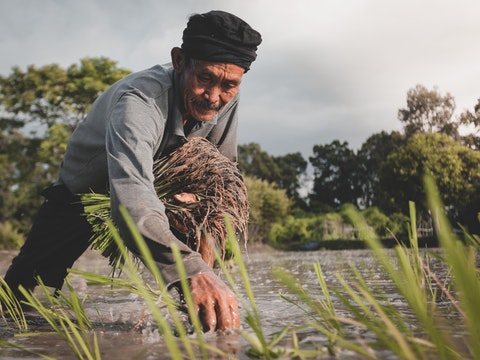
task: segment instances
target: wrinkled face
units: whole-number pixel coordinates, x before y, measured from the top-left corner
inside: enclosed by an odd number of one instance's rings
[[[180,63],[176,65],[174,60],[175,69],[180,78],[180,85],[183,96],[184,118],[191,117],[199,121],[211,121],[225,105],[238,93],[244,70],[243,68],[237,65],[226,63],[215,63],[197,60],[191,60],[188,64]]]

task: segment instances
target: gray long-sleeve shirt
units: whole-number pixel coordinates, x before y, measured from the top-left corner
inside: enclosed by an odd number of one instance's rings
[[[181,140],[185,138],[183,127],[183,120],[179,108],[182,98],[178,88],[178,80],[172,67],[157,65],[149,69],[132,74],[114,84],[95,101],[89,114],[79,125],[70,138],[60,172],[58,183],[63,184],[74,194],[89,192],[110,192],[113,219],[119,225],[122,236],[127,240],[129,236],[118,210],[120,204],[124,205],[143,236],[154,242],[153,255],[167,285],[179,280],[171,250],[171,244],[175,243],[180,249],[188,277],[210,269],[197,252],[193,251],[174,236],[170,229],[164,206],[157,196],[153,184],[154,177],[152,171],[154,157],[164,156],[173,147],[181,145]],[[236,162],[237,141],[236,143],[238,93],[213,120],[196,124],[188,136],[204,136],[219,148],[220,152],[232,160]]]

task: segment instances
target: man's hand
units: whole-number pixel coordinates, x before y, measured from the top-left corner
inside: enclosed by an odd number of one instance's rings
[[[213,270],[193,276],[190,280],[191,293],[195,306],[195,310],[199,317],[205,332],[211,331],[239,329],[240,325],[240,317],[237,300],[233,292],[215,275]],[[202,242],[199,250],[204,260],[209,266],[213,266],[214,257],[206,240],[203,238],[198,240]],[[184,192],[173,196],[175,200],[184,203],[192,203],[199,202],[195,194]]]
[[[231,330],[240,328],[240,317],[237,300],[234,294],[211,270],[194,276],[190,279],[191,293],[195,305],[195,309],[201,321],[204,332],[220,330]]]

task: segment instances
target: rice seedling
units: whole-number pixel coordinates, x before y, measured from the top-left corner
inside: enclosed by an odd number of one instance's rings
[[[479,359],[480,310],[478,304],[480,285],[476,260],[475,242],[465,245],[455,236],[442,212],[442,206],[433,182],[427,178],[426,185],[430,207],[437,210],[432,212],[437,220],[436,228],[441,240],[442,259],[449,275],[453,276],[452,285],[454,293],[449,290],[445,280],[441,281],[428,266],[428,257],[431,253],[422,254],[419,249],[416,234],[414,203],[410,204],[411,216],[410,227],[410,247],[400,244],[395,248],[393,258],[382,246],[375,234],[368,228],[358,212],[351,208],[346,211],[357,227],[362,229],[367,244],[407,305],[409,312],[399,310],[379,288],[372,288],[358,270],[353,267],[354,281],[348,281],[337,273],[336,277],[340,286],[328,288],[319,263],[314,264],[324,300],[320,297],[304,290],[301,283],[290,276],[282,269],[277,269],[275,274],[287,287],[291,297],[282,296],[301,308],[312,318],[312,322],[306,325],[326,335],[330,344],[326,345],[334,355],[337,350],[349,349],[363,358],[378,358],[378,351],[388,351],[403,359],[461,359],[466,358]],[[453,342],[450,331],[444,324],[443,311],[437,308],[436,301],[438,290],[451,303],[451,307],[457,311],[469,334],[464,339],[467,351],[460,345]],[[341,329],[349,325],[365,330],[374,335],[374,339],[367,343],[357,338],[351,339],[347,331]],[[349,316],[338,316],[330,301],[331,292],[348,312]]]
[[[249,328],[239,330],[239,334],[246,340],[249,345],[247,352],[250,357],[265,359],[290,358],[311,358],[325,353],[325,350],[318,351],[304,350],[300,349],[296,336],[291,326],[287,325],[279,331],[273,334],[266,334],[263,328],[262,321],[252,288],[240,246],[230,222],[228,216],[225,219],[227,233],[227,246],[231,249],[233,256],[233,263],[240,276],[240,281],[235,281],[230,269],[225,262],[221,261],[221,255],[215,249],[215,256],[218,263],[226,280],[237,296],[242,308],[246,312],[245,321]],[[289,347],[283,346],[281,343],[285,341],[288,336],[292,339],[293,346]],[[245,294],[243,297],[242,288]]]
[[[176,264],[179,272],[183,294],[187,302],[187,309],[189,312],[190,320],[193,324],[195,339],[190,337],[184,323],[181,320],[178,315],[179,304],[174,301],[170,296],[166,285],[163,280],[158,268],[148,247],[144,239],[138,231],[126,210],[122,207],[121,212],[131,232],[143,262],[152,274],[155,280],[155,285],[159,290],[161,303],[166,306],[173,321],[175,328],[174,330],[165,317],[152,293],[151,287],[147,286],[139,274],[137,265],[128,252],[113,224],[109,223],[112,228],[113,238],[121,252],[124,259],[124,268],[125,274],[133,283],[137,293],[144,298],[167,347],[172,359],[185,359],[185,357],[192,359],[198,358],[198,354],[195,351],[194,346],[199,347],[203,358],[208,359],[208,351],[223,354],[218,350],[208,345],[204,339],[202,330],[198,316],[194,311],[191,295],[179,250],[173,245],[172,250],[176,259]],[[178,339],[184,347],[180,349]]]
[[[164,203],[170,223],[189,246],[200,253],[207,264],[213,266],[213,247],[222,251],[222,261],[225,256],[225,240],[226,232],[223,218],[228,215],[237,233],[245,236],[249,210],[248,198],[243,180],[235,164],[221,154],[215,146],[203,138],[192,138],[167,157],[161,159],[154,164],[153,172],[155,180],[154,185],[158,197]],[[94,231],[92,247],[108,258],[113,274],[126,270],[129,282],[116,281],[115,284],[127,287],[144,298],[174,359],[180,357],[180,351],[173,334],[174,332],[159,310],[155,296],[160,294],[163,304],[167,305],[174,323],[176,336],[182,341],[184,350],[193,358],[192,342],[187,337],[187,330],[176,314],[178,307],[169,297],[167,289],[148,249],[125,210],[122,210],[140,252],[140,258],[155,278],[156,291],[146,286],[136,270],[138,266],[138,257],[129,255],[111,219],[110,212],[110,200],[108,195],[90,193],[82,196],[86,216]],[[189,313],[204,358],[206,358],[206,344],[203,340],[200,324],[195,314]],[[197,200],[192,204],[182,203],[176,200],[175,195],[182,192],[193,193]],[[28,300],[43,316],[47,317],[51,315],[32,294],[28,294]],[[183,294],[187,302],[191,302],[187,281],[185,276],[181,282]],[[83,315],[76,301],[70,303],[75,314],[81,318]],[[79,321],[80,327],[70,329],[75,334],[78,330],[83,335],[85,321]],[[65,338],[77,355],[81,353],[74,346],[71,338]],[[110,282],[110,280],[90,276],[90,280]],[[178,271],[184,274],[184,270],[178,260]],[[56,332],[60,329],[49,322]],[[186,306],[189,311],[192,306]],[[78,344],[84,344],[79,339]],[[89,353],[85,347],[84,352]]]
[[[285,349],[275,347],[279,340],[283,338],[289,329],[286,328],[270,341],[266,338],[269,337],[264,333],[261,320],[246,268],[239,245],[228,217],[225,218],[227,234],[227,242],[233,254],[233,260],[238,269],[247,299],[244,299],[240,290],[239,285],[233,278],[229,270],[224,262],[219,261],[220,266],[225,276],[227,281],[236,294],[242,306],[246,313],[245,320],[249,326],[253,333],[242,330],[239,332],[250,345],[249,353],[253,356],[268,359],[278,358],[286,353]],[[216,252],[214,252],[218,262],[220,254]]]
[[[126,275],[133,283],[138,292],[144,299],[157,325],[170,354],[173,359],[182,359],[182,353],[173,330],[168,322],[163,315],[155,299],[152,295],[151,289],[147,286],[137,271],[138,266],[128,252],[120,236],[112,222],[108,222],[114,240],[122,256],[123,269]],[[193,355],[191,344],[188,340],[185,329],[183,325],[176,315],[174,303],[169,296],[167,288],[158,269],[155,265],[153,258],[145,242],[140,234],[136,229],[125,209],[121,209],[123,215],[144,262],[146,267],[150,270],[154,278],[162,299],[167,306],[173,316],[179,337],[183,342],[189,355]]]
[[[247,192],[243,179],[236,165],[220,153],[216,147],[205,139],[199,137],[190,139],[167,157],[163,157],[154,163],[153,173],[154,177],[154,186],[157,196],[165,206],[167,215],[172,226],[178,233],[189,247],[200,253],[207,264],[213,265],[214,255],[213,251],[214,247],[222,253],[222,259],[225,258],[225,239],[227,232],[225,228],[224,217],[228,215],[236,234],[240,234],[246,242],[249,207]],[[110,207],[110,198],[108,194],[87,193],[80,197],[85,209],[85,214],[93,229],[92,247],[108,258],[114,274],[117,268],[121,269],[123,260],[106,223],[107,220],[111,220]],[[180,193],[189,193],[195,195],[196,201],[192,203],[181,203],[174,196]],[[215,239],[211,242],[206,238]]]
[[[378,335],[389,334],[386,338],[380,340],[390,349],[403,358],[426,358],[427,354],[424,345],[428,348],[434,347],[440,359],[451,359],[456,356],[445,333],[441,329],[436,322],[438,318],[434,300],[429,287],[425,286],[427,282],[423,268],[419,265],[423,262],[414,238],[411,250],[405,246],[396,246],[395,251],[395,262],[389,257],[373,233],[365,239],[381,265],[395,285],[398,292],[405,300],[423,332],[428,335],[431,344],[424,342],[415,336],[408,321],[389,304],[383,305],[370,294],[366,285],[358,287],[369,300],[370,304],[378,309],[376,316],[380,315],[386,326],[384,334],[380,327],[376,333]],[[350,212],[350,216],[355,219],[357,226],[361,226],[362,220],[354,212]],[[389,320],[393,315],[397,322],[396,326],[392,326]],[[386,313],[391,316],[384,316],[378,310],[391,309]],[[369,325],[375,324],[372,320]],[[359,304],[358,298],[355,303]]]
[[[317,331],[326,336],[326,344],[314,344],[317,349],[313,350],[296,349],[295,353],[299,356],[302,355],[307,358],[313,355],[323,355],[327,354],[333,356],[337,355],[343,349],[349,349],[368,358],[367,353],[363,350],[361,346],[345,339],[345,335],[342,326],[341,317],[337,315],[332,299],[332,290],[328,288],[319,262],[313,264],[317,279],[320,287],[321,295],[312,294],[304,288],[302,283],[289,274],[287,270],[277,267],[273,271],[273,276],[282,282],[288,290],[286,294],[280,294],[281,298],[297,307],[306,314],[306,322],[302,325],[291,330],[295,339],[295,331],[306,330]]]
[[[85,313],[82,302],[78,297],[67,277],[65,284],[69,292],[68,296],[61,291],[51,294],[49,289],[38,278],[38,283],[47,301],[45,306],[39,298],[20,286],[19,290],[25,298],[25,303],[29,306],[37,311],[48,323],[52,329],[64,342],[72,351],[77,358],[92,360],[101,359],[97,336],[93,331],[93,326]]]
[[[165,206],[170,223],[187,245],[200,253],[204,261],[210,266],[214,266],[214,250],[222,253],[220,262],[224,260],[226,253],[225,239],[227,232],[225,228],[224,217],[229,216],[236,233],[246,237],[249,206],[245,185],[236,165],[224,156],[209,142],[203,138],[192,138],[168,156],[156,162],[153,169],[155,192]],[[87,218],[93,228],[92,248],[101,252],[103,256],[108,257],[114,273],[116,269],[123,269],[129,258],[112,224],[110,212],[110,197],[106,195],[92,193],[81,196]],[[152,273],[163,297],[167,298],[166,303],[170,303],[165,286],[151,255],[136,229],[131,229],[132,233],[136,233],[135,242],[141,247],[140,256],[145,265]],[[202,340],[202,332],[197,317],[190,312],[190,317],[202,351],[205,355],[205,344]],[[175,195],[181,193],[193,193],[197,200],[193,204],[177,202]],[[185,277],[181,282],[182,291],[187,305],[187,310],[191,312],[188,284]],[[177,332],[181,339],[185,338],[186,332],[179,320],[174,318]],[[136,291],[142,292],[142,286],[139,279],[134,279]],[[183,274],[182,261],[177,261],[178,272]],[[190,350],[190,344],[185,342],[184,346]],[[130,269],[130,274],[135,277],[135,273]],[[162,334],[169,329],[163,328]],[[173,314],[175,309],[171,309]]]
[[[478,242],[474,241],[464,245],[453,231],[445,215],[439,193],[431,177],[425,177],[425,185],[429,205],[432,212],[433,218],[437,220],[435,224],[441,246],[444,251],[445,260],[451,269],[453,277],[453,287],[456,291],[458,304],[463,313],[468,335],[466,341],[470,357],[476,359],[480,359],[480,343],[478,340],[480,337],[480,309],[477,302],[480,298],[480,281],[477,260],[477,256]]]
[[[478,304],[480,286],[477,258],[478,243],[476,237],[467,235],[465,244],[453,233],[442,211],[442,206],[433,183],[427,179],[425,184],[441,247],[440,254],[421,251],[418,246],[414,205],[410,203],[410,247],[399,244],[392,253],[383,248],[377,237],[365,224],[359,213],[349,208],[348,214],[360,228],[370,249],[409,310],[399,309],[379,287],[374,287],[357,268],[352,267],[353,281],[336,274],[337,286],[329,285],[319,262],[312,264],[319,284],[319,293],[308,290],[285,269],[275,268],[272,275],[283,283],[288,290],[279,297],[301,309],[306,315],[305,323],[295,327],[287,324],[275,334],[266,334],[237,237],[228,219],[224,220],[227,233],[226,240],[234,255],[235,270],[240,276],[240,281],[235,281],[232,272],[222,260],[224,255],[213,245],[214,255],[226,279],[236,294],[245,313],[244,328],[238,332],[249,345],[248,356],[265,359],[288,358],[306,359],[340,355],[347,350],[364,359],[379,359],[386,353],[402,359],[480,359],[480,311]],[[137,261],[129,255],[112,221],[105,222],[120,255],[125,278],[116,278],[73,271],[98,284],[118,286],[141,296],[145,301],[172,359],[207,359],[213,354],[227,357],[228,355],[208,344],[193,305],[188,284],[178,250],[173,248],[189,318],[193,328],[193,337],[178,314],[181,306],[171,298],[147,246],[126,212],[121,209],[145,265],[153,275],[154,284],[147,285],[139,273]],[[47,308],[33,295],[23,290],[28,305],[37,309],[78,358],[98,359],[100,352],[94,329],[85,314],[81,301],[67,281],[68,294],[60,293],[57,298],[45,293],[48,304]],[[460,326],[464,324],[463,348],[454,342],[436,301],[439,296],[450,303],[452,308],[458,313]],[[326,337],[325,343],[312,347],[298,341],[298,331],[317,331]],[[434,273],[429,264],[429,256],[434,256],[446,266],[448,280]],[[367,341],[352,333],[352,328],[370,334]],[[27,327],[18,311],[19,330]],[[168,320],[165,316],[165,307],[171,315]],[[16,347],[2,340],[1,345]]]
[[[118,286],[141,296],[146,303],[152,317],[162,336],[162,340],[168,350],[169,356],[173,359],[197,359],[198,357],[195,347],[200,348],[203,359],[208,359],[208,352],[222,355],[222,352],[208,345],[204,340],[198,317],[195,313],[190,312],[190,317],[194,325],[196,337],[192,338],[188,333],[184,323],[178,316],[179,304],[174,302],[171,298],[148,248],[140,234],[136,231],[126,211],[121,209],[131,229],[133,236],[146,267],[150,269],[155,280],[151,286],[145,283],[138,271],[138,264],[132,256],[130,256],[115,227],[111,222],[107,225],[112,227],[111,232],[121,254],[124,274],[127,278],[123,279],[92,274],[76,270],[70,272],[80,274],[90,281],[102,285]],[[73,352],[78,359],[100,359],[100,351],[95,330],[91,322],[86,315],[81,302],[71,285],[67,276],[66,285],[69,291],[68,296],[61,291],[52,296],[49,291],[39,280],[40,287],[43,291],[44,298],[43,302],[37,297],[24,289],[20,289],[26,299],[26,304],[35,309],[48,323],[52,329]],[[188,285],[184,283],[183,291],[190,300]],[[165,308],[174,324],[168,321],[166,317]],[[176,254],[181,265],[180,256],[177,250]],[[182,265],[178,266],[182,275]],[[187,281],[184,273],[182,281]],[[31,333],[24,336],[34,336]],[[46,301],[47,305],[42,304]]]
[[[6,316],[11,320],[20,331],[27,330],[28,326],[22,307],[18,299],[14,296],[12,291],[9,286],[5,283],[4,279],[0,277],[0,314],[5,325],[7,325],[7,321]]]

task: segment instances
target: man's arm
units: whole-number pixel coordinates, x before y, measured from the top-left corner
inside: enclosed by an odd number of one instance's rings
[[[112,213],[112,217],[119,227],[123,237],[128,240],[129,233],[119,212],[119,205],[122,204],[126,209],[141,233],[146,239],[154,253],[154,257],[157,262],[166,283],[170,284],[179,280],[171,249],[171,244],[176,244],[181,253],[188,276],[192,276],[198,273],[211,270],[203,261],[199,254],[177,239],[171,231],[163,203],[158,199],[153,184],[153,148],[163,134],[164,128],[166,122],[164,117],[149,99],[139,92],[122,95],[109,117],[106,139]],[[127,240],[127,245],[133,249],[133,243]]]
[[[166,122],[155,106],[148,104],[148,99],[139,94],[127,94],[122,97],[110,117],[106,138],[110,184],[112,216],[124,237],[128,232],[118,210],[119,205],[123,204],[151,248],[153,256],[167,285],[176,282],[179,278],[171,249],[172,243],[176,245],[180,250],[191,288],[193,299],[205,331],[240,327],[240,319],[237,301],[232,291],[214,274],[212,270],[202,259],[199,253],[192,250],[172,234],[163,203],[157,197],[153,184],[153,153],[154,145],[163,134]],[[134,249],[130,241],[130,248]]]

